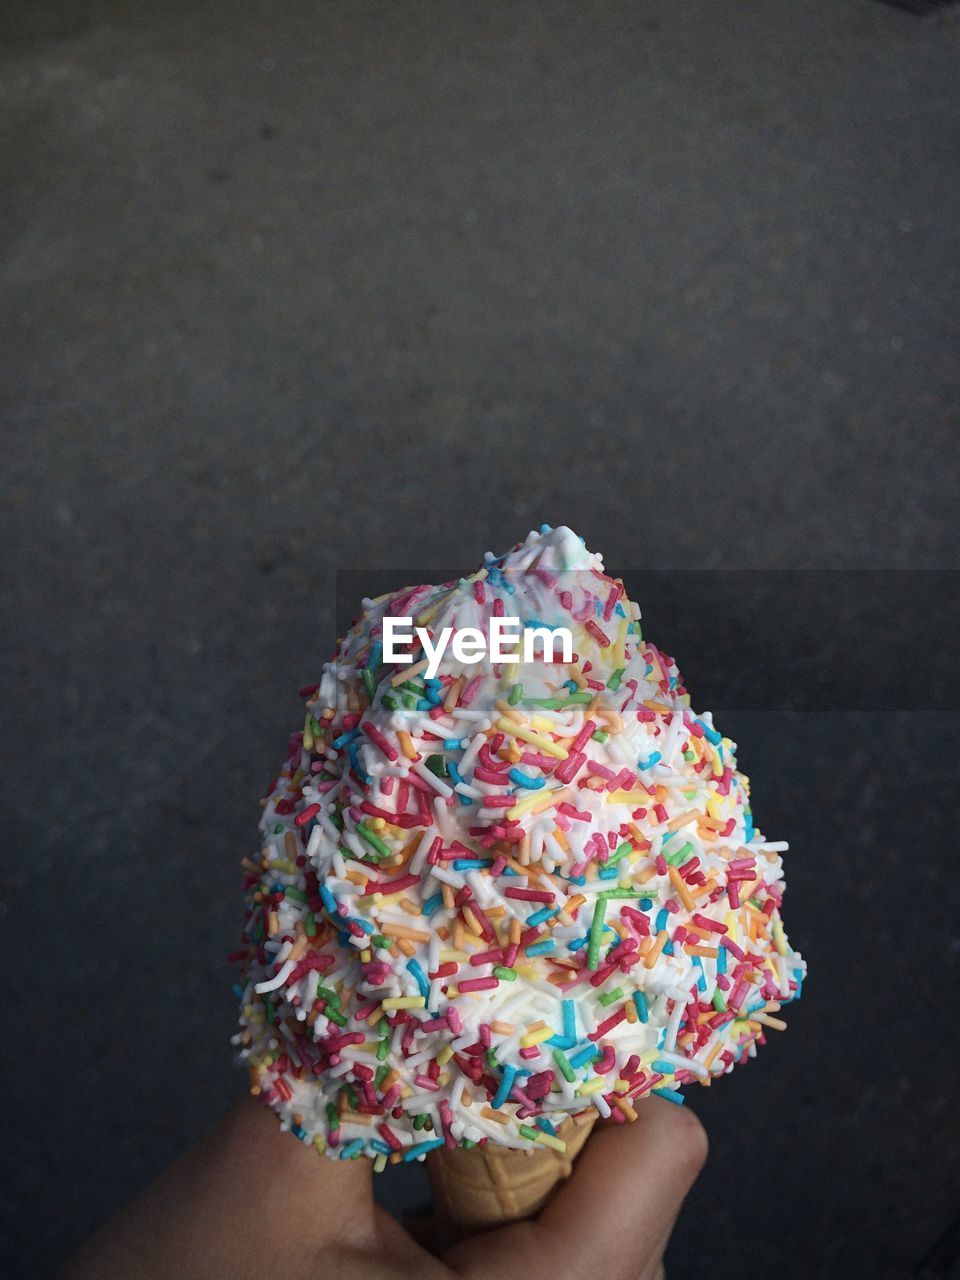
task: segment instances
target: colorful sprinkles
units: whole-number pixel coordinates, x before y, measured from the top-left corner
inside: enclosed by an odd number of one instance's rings
[[[589,1111],[626,1123],[647,1094],[683,1103],[683,1087],[727,1073],[784,1023],[775,1015],[801,992],[806,966],[787,940],[780,917],[785,843],[765,840],[751,818],[748,779],[736,769],[735,744],[716,731],[709,714],[695,715],[673,659],[642,638],[639,610],[570,529],[545,527],[468,578],[369,599],[317,685],[301,690],[307,709],[303,730],[293,736],[285,766],[264,799],[259,857],[244,860],[247,913],[236,960],[242,967],[239,1045],[255,1094],[278,1112],[284,1127],[331,1158],[410,1162],[441,1146],[564,1147],[556,1132],[565,1118]],[[384,615],[412,616],[419,627],[474,626],[505,614],[537,627],[569,626],[575,639],[572,662],[459,666],[451,656],[430,681],[424,663],[384,666],[381,639]]]

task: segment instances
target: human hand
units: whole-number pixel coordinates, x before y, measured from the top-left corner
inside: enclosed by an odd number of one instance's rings
[[[577,1159],[573,1173],[536,1217],[467,1238],[437,1257],[420,1244],[385,1211],[374,1204],[370,1160],[332,1162],[281,1132],[271,1112],[245,1098],[217,1127],[80,1251],[66,1269],[66,1280],[259,1280],[387,1280],[413,1276],[426,1280],[561,1279],[594,1274],[609,1280],[653,1280],[662,1274],[662,1257],[679,1209],[706,1156],[706,1136],[695,1115],[662,1099],[650,1098],[639,1106],[636,1122],[605,1125],[596,1130]]]

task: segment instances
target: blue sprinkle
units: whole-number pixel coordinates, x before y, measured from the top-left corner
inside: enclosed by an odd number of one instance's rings
[[[727,951],[721,942],[718,948],[718,954],[716,962],[718,976],[719,975],[725,974],[727,970]]]
[[[619,869],[617,865],[612,866],[605,866],[598,871],[598,878],[606,880],[616,879],[619,874]]]
[[[421,995],[425,997],[429,997],[429,985],[428,980],[419,962],[415,959],[410,959],[407,963],[406,968],[414,977],[418,985]]]
[[[683,1094],[676,1090],[660,1087],[652,1088],[652,1093],[664,1098],[677,1105],[683,1105],[685,1101]]]
[[[555,949],[556,944],[554,939],[546,939],[527,946],[524,953],[529,957],[537,956],[551,952]]]
[[[442,745],[445,750],[458,750],[462,748],[462,740],[458,738],[453,738],[444,740]]]
[[[558,914],[562,910],[562,906],[552,907],[546,906],[530,915],[526,921],[526,925],[530,927],[535,927],[552,917]]]
[[[364,1141],[360,1137],[350,1142],[340,1150],[339,1159],[344,1160],[349,1159],[361,1153],[364,1146]]]
[[[423,901],[421,910],[423,915],[429,917],[443,905],[442,893],[438,892]]]
[[[306,1142],[310,1141],[309,1136],[305,1130],[299,1124],[293,1124],[291,1127],[291,1132],[300,1140]]]
[[[452,865],[455,870],[459,871],[488,868],[493,864],[490,860],[480,859],[476,859],[460,858],[453,861]]]
[[[335,917],[338,913],[338,904],[332,893],[326,884],[320,883],[319,890],[321,899],[326,909]]]
[[[649,1020],[649,1016],[646,998],[642,991],[637,990],[633,994],[632,998],[638,1015],[639,1020],[642,1024],[646,1024]]]
[[[668,1062],[661,1060],[655,1060],[650,1064],[652,1071],[666,1075],[673,1074],[676,1069],[674,1065]]]
[[[361,918],[347,916],[346,919],[348,922],[357,924],[363,931],[369,935],[373,935],[376,930],[372,922]]]
[[[576,1034],[576,1013],[574,1001],[570,999],[563,999],[562,1004],[563,1032],[566,1037],[575,1040]]]
[[[437,1138],[416,1144],[407,1148],[404,1152],[402,1158],[402,1162],[407,1163],[411,1162],[420,1156],[439,1147],[444,1145],[444,1138]]]
[[[584,936],[572,940],[568,942],[567,947],[569,951],[576,951],[586,946],[588,942],[588,936]]]
[[[722,740],[722,735],[717,731],[706,723],[701,719],[697,719],[696,722],[703,730],[705,736],[710,743],[714,745],[719,745]]]
[[[656,918],[655,929],[658,933],[664,930],[670,913],[667,908],[662,908],[657,914]]]
[[[506,1063],[503,1068],[503,1073],[496,1093],[491,1103],[493,1109],[500,1109],[508,1098],[514,1082],[517,1072],[516,1068]]]
[[[448,762],[447,766],[448,772],[455,786],[461,784],[463,780],[462,776],[457,766],[453,762]],[[471,797],[467,796],[460,792],[457,792],[458,798],[461,805],[470,805],[474,802]]]
[[[565,1035],[559,1036],[551,1036],[545,1043],[550,1046],[565,1050],[573,1047],[577,1042],[575,1036],[571,1037]]]
[[[655,750],[646,761],[638,760],[638,769],[644,771],[650,768],[661,760],[662,754]]]
[[[701,957],[696,954],[693,958],[694,964],[700,969],[700,973],[698,977],[698,989],[701,991],[706,991],[707,985]]]
[[[544,1132],[556,1136],[557,1132],[556,1127],[544,1116],[540,1116],[536,1122],[537,1126]]]
[[[539,533],[544,536],[552,532],[552,528],[549,524],[544,523],[540,527]]]
[[[651,909],[653,904],[651,898],[642,898],[638,904],[638,908],[642,911],[647,911]]]
[[[240,985],[236,983],[232,985],[231,989],[233,993],[237,998],[241,998],[244,993],[244,989]]]
[[[545,779],[532,777],[524,773],[520,769],[513,767],[508,772],[508,776],[517,786],[535,790],[543,788],[545,784]]]
[[[348,755],[352,768],[364,784],[370,784],[371,778],[361,764],[359,758],[359,752],[356,743],[351,742],[348,746]]]
[[[373,672],[381,665],[382,660],[383,646],[379,641],[374,643],[371,649],[367,664],[367,668]]]
[[[674,953],[674,946],[672,941],[668,941],[664,946],[661,953],[672,956]]]
[[[336,749],[340,749],[344,746],[354,741],[360,734],[360,730],[356,728],[341,735],[333,741],[331,745]]]
[[[590,1043],[569,1058],[570,1063],[572,1067],[578,1068],[587,1063],[602,1056],[601,1052],[597,1048],[594,1044]]]
[[[369,1146],[374,1150],[385,1155],[390,1155],[393,1153],[393,1149],[386,1143],[379,1139],[371,1139],[369,1142]]]

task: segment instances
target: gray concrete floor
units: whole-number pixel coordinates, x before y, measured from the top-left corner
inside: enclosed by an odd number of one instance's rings
[[[766,826],[794,839],[786,918],[814,973],[790,1031],[746,1069],[695,1100],[713,1135],[712,1161],[681,1220],[671,1257],[672,1276],[908,1277],[958,1211],[956,1060],[955,694],[945,602],[955,601],[958,392],[960,29],[956,8],[922,20],[870,0],[561,4],[67,3],[8,2],[3,11],[1,216],[6,333],[3,380],[4,933],[7,963],[0,1264],[6,1275],[41,1274],[225,1109],[240,1088],[227,1043],[235,1017],[226,964],[240,917],[237,861],[255,845],[256,802],[297,716],[296,692],[329,653],[335,570],[469,568],[484,549],[502,550],[540,521],[571,523],[625,575],[651,569],[837,569],[785,631],[761,602],[802,588],[781,573],[758,578],[761,606],[741,616],[727,575],[714,607],[680,628],[687,577],[644,611],[741,745]],[[785,659],[773,670],[770,703],[745,697],[779,638],[825,634],[833,693]],[[416,1202],[423,1184],[391,1173],[380,1190],[394,1208]],[[938,570],[916,610],[901,576],[864,570]],[[751,634],[750,680],[729,677],[729,651]]]

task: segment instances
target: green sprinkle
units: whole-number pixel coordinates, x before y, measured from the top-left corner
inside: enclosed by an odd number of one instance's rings
[[[604,900],[657,898],[659,891],[658,887],[652,888],[621,888],[602,891],[597,897]]]
[[[339,1113],[335,1104],[331,1102],[326,1104],[325,1110],[329,1125],[331,1129],[339,1129],[340,1125]]]
[[[376,681],[373,673],[369,667],[363,668],[362,677],[368,700],[372,703],[374,699],[376,691]]]
[[[372,831],[362,822],[357,824],[356,831],[382,858],[390,855],[391,851],[387,845]]]
[[[609,735],[606,731],[596,730],[591,736],[593,740],[599,743],[604,743],[609,739]]]
[[[305,932],[308,937],[314,937],[317,932],[317,922],[313,912],[308,912],[306,917],[305,926]]]
[[[523,684],[515,683],[511,688],[507,701],[509,705],[516,705],[523,697]]]
[[[538,1131],[525,1124],[521,1124],[519,1127],[519,1133],[530,1140],[536,1141],[538,1136]]]
[[[448,776],[448,772],[446,764],[443,757],[438,754],[431,754],[425,761],[426,768],[437,777],[444,778]]]
[[[624,994],[622,988],[617,987],[613,991],[599,995],[599,1002],[606,1007],[622,998]]]
[[[718,987],[714,993],[712,1000],[713,1006],[718,1012],[722,1013],[727,1011],[727,1005],[723,993]]]
[[[675,866],[685,861],[689,855],[693,852],[693,845],[688,841],[668,855],[664,855],[667,863]]]
[[[633,845],[628,841],[623,841],[610,856],[604,865],[607,866],[615,865],[627,855],[633,851]]]
[[[299,889],[293,886],[286,886],[284,890],[284,897],[292,899],[301,902],[306,903],[308,899],[306,893]]]
[[[396,694],[389,692],[384,694],[381,700],[382,706],[391,711],[398,709],[400,701]]]
[[[376,1057],[383,1063],[389,1054],[390,1041],[389,1037],[383,1037],[378,1043],[376,1051]]]
[[[317,998],[323,1000],[335,1009],[341,1008],[342,1003],[341,998],[336,992],[331,989],[324,986],[318,981],[316,993]]]
[[[555,1049],[553,1053],[553,1058],[565,1079],[572,1083],[576,1081],[576,1075],[568,1059],[563,1051],[559,1049]]]
[[[385,1064],[377,1068],[377,1070],[374,1076],[374,1085],[376,1089],[380,1089],[383,1081],[389,1073],[390,1068]]]
[[[515,981],[517,977],[517,973],[515,969],[497,965],[492,968],[492,974],[499,979],[507,981]]]
[[[325,1017],[340,1027],[346,1026],[348,1019],[344,1014],[327,1005],[323,1011]]]
[[[376,934],[371,936],[370,943],[373,948],[381,949],[382,948],[389,949],[390,941],[382,935]]]
[[[414,1117],[413,1126],[415,1130],[422,1130],[426,1122],[427,1118],[426,1114],[420,1113]]]
[[[607,682],[607,687],[615,691],[619,689],[622,678],[625,672],[625,668],[617,668],[611,675]]]
[[[601,895],[596,903],[589,935],[588,946],[587,967],[591,970],[597,970],[599,966],[599,955],[602,935],[604,928],[604,915],[606,907],[606,899]]]

